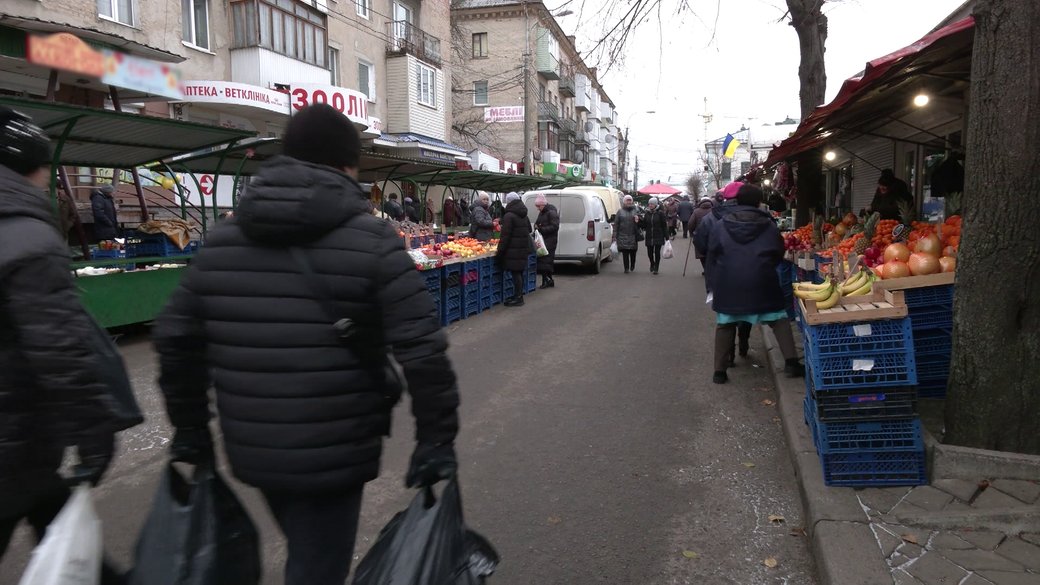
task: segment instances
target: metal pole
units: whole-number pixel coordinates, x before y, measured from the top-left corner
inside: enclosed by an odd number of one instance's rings
[[[533,160],[531,156],[531,135],[532,127],[530,123],[531,118],[529,97],[530,85],[529,77],[530,43],[530,29],[528,7],[527,0],[523,1],[524,16],[525,42],[523,60],[523,81],[524,119],[524,174],[532,175]]]
[[[693,238],[691,234],[688,246],[688,250],[686,258],[684,265],[683,275],[681,276],[685,277],[687,271],[688,263],[693,244]]]

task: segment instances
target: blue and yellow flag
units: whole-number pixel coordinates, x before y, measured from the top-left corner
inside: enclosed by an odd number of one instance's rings
[[[737,149],[740,145],[740,142],[730,134],[727,134],[723,142],[722,149],[723,156],[730,158],[734,156]]]

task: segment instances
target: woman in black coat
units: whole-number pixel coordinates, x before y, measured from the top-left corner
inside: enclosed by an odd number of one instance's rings
[[[506,306],[522,306],[524,302],[524,273],[530,256],[533,252],[533,242],[531,238],[532,227],[528,217],[528,209],[516,192],[507,193],[505,212],[501,220],[501,235],[495,259],[496,264],[504,271],[510,271],[514,286],[514,295],[503,303]]]
[[[763,198],[762,190],[752,185],[744,184],[736,193],[737,204],[712,227],[708,236],[707,259],[709,287],[713,295],[712,309],[717,313],[714,383],[725,383],[728,379],[726,371],[730,364],[738,323],[767,324],[771,327],[786,361],[785,370],[790,377],[804,376],[804,367],[798,359],[783,293],[775,270],[784,255],[783,241],[770,213],[759,208]]]
[[[560,226],[560,220],[558,210],[552,205],[548,203],[544,195],[538,195],[534,204],[539,210],[539,214],[534,225],[543,238],[548,254],[537,258],[537,271],[543,278],[541,289],[555,287],[555,282],[553,276],[555,255],[558,243],[558,234]]]
[[[657,198],[649,198],[648,209],[643,215],[640,221],[640,227],[645,233],[645,238],[652,274],[658,274],[661,260],[661,250],[664,244],[675,232],[674,228],[670,228],[666,212],[660,205]]]

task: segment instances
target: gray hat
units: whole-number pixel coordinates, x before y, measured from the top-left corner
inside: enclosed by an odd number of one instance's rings
[[[653,205],[659,205],[659,200],[657,197],[653,197],[649,199],[648,204]]]
[[[513,202],[511,201],[516,201],[521,199],[520,195],[516,192],[511,192],[506,195],[505,200],[507,204]]]
[[[105,184],[100,187],[100,191],[105,194],[110,194],[114,193],[115,189],[113,185],[111,184]]]

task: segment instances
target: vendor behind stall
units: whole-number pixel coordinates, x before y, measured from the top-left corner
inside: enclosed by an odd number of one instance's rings
[[[91,204],[94,221],[94,236],[99,240],[112,240],[119,237],[119,228],[115,204],[112,195],[115,190],[112,184],[106,184],[95,190],[91,195]]]
[[[892,169],[884,169],[881,173],[876,191],[868,212],[879,212],[883,220],[903,220],[900,208],[900,201],[912,208],[914,201],[906,182],[895,177]]]

